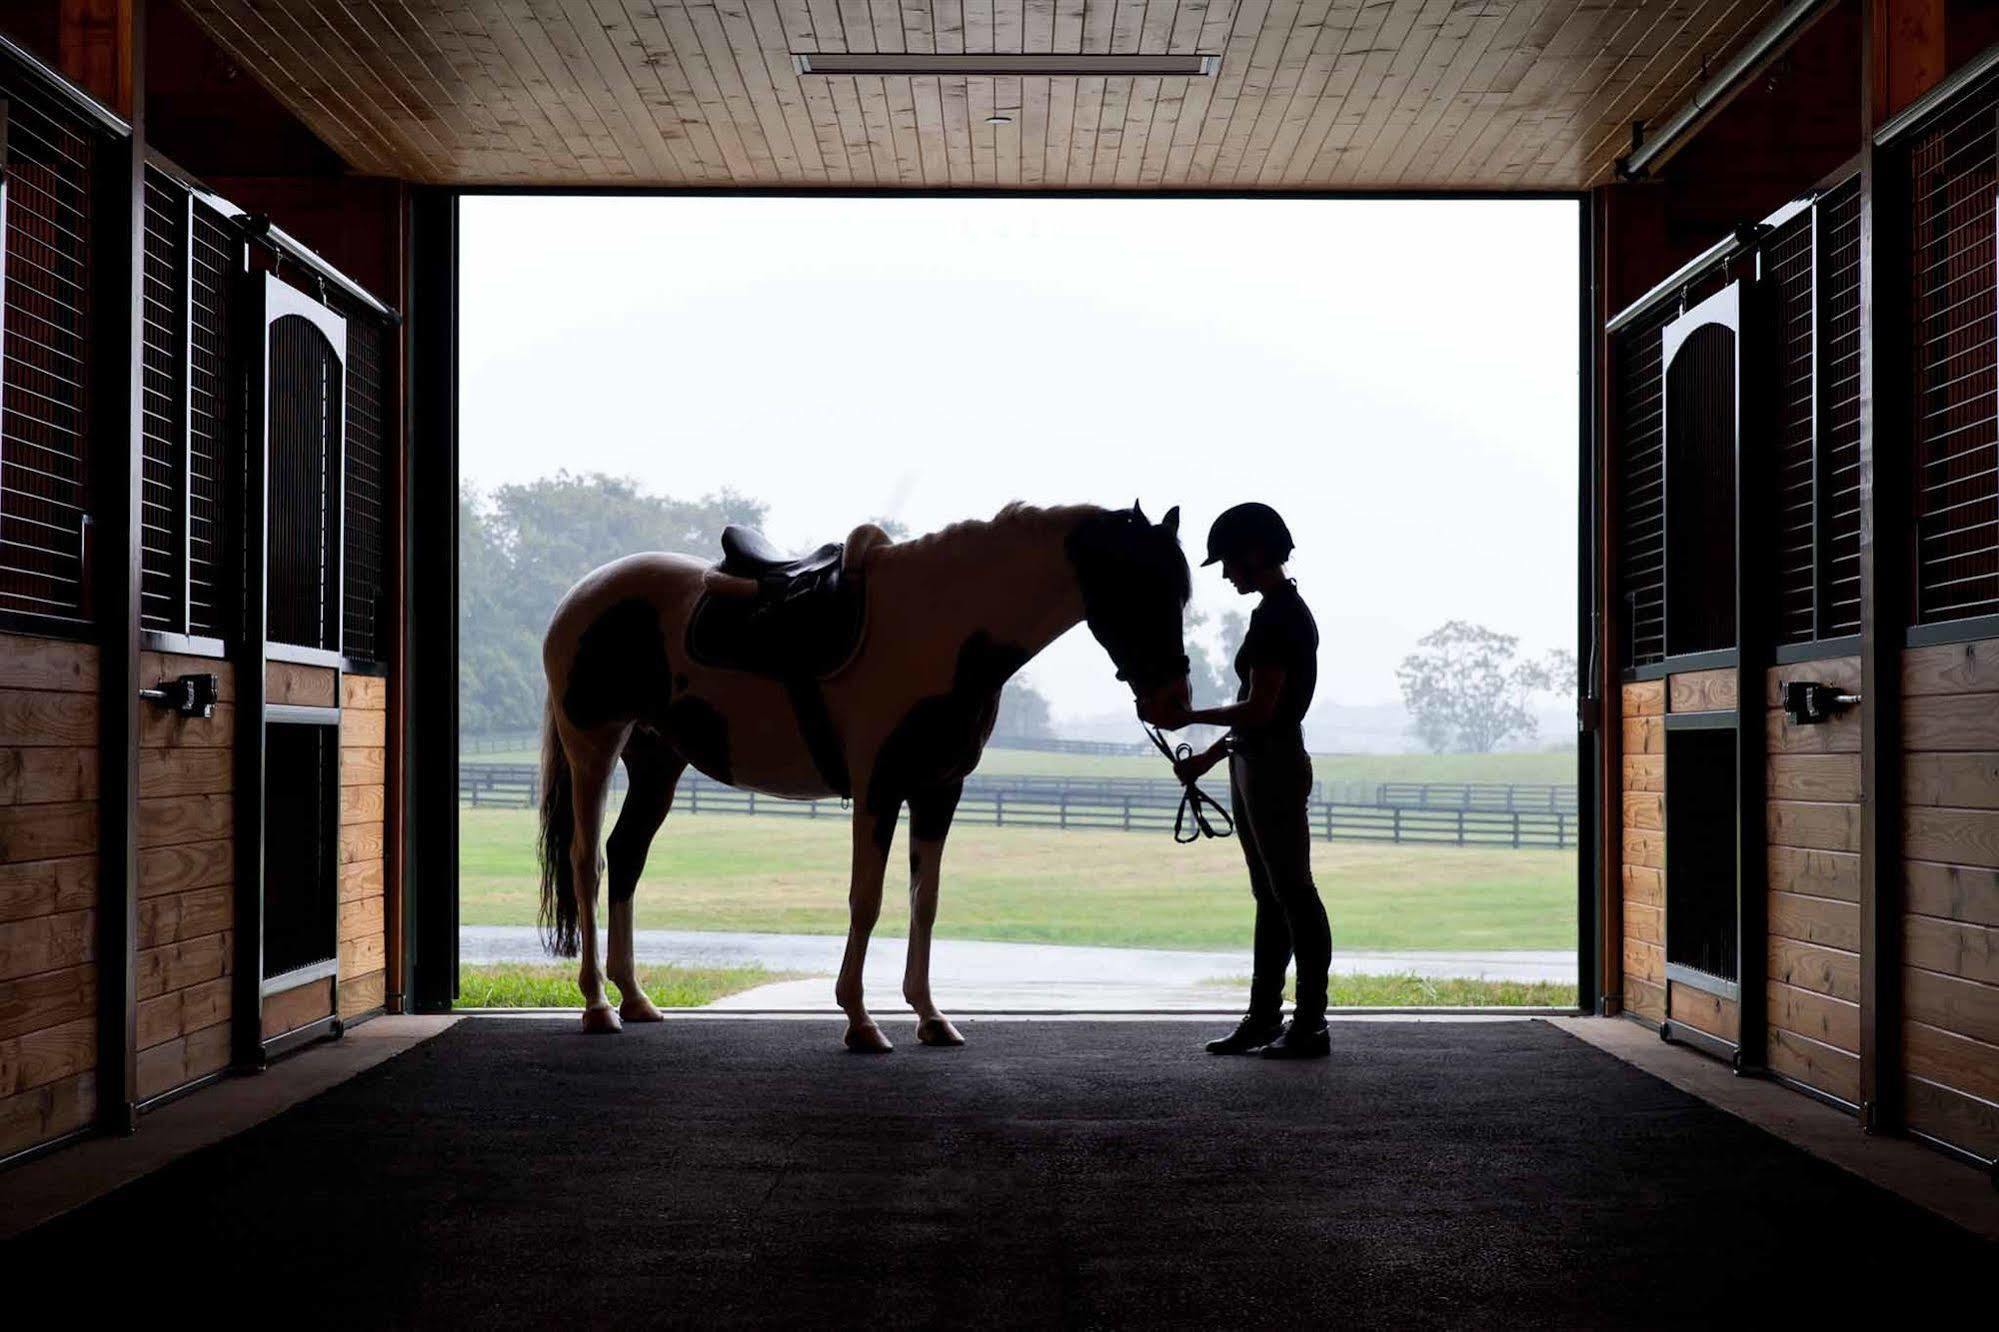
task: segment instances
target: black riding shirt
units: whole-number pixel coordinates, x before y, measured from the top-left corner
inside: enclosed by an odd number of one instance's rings
[[[1234,665],[1240,680],[1237,702],[1249,698],[1252,672],[1259,666],[1283,671],[1283,682],[1275,712],[1269,722],[1257,728],[1239,724],[1233,729],[1237,746],[1246,750],[1286,743],[1302,747],[1302,723],[1316,688],[1318,635],[1316,623],[1291,580],[1266,593],[1252,613]]]

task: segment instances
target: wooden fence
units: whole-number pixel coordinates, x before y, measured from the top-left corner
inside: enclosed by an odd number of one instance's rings
[[[1172,828],[1180,798],[1179,784],[1169,779],[973,778],[967,781],[956,819],[988,826],[1086,830],[1148,831]],[[1474,847],[1565,849],[1575,845],[1576,821],[1573,809],[1533,808],[1524,803],[1513,809],[1353,803],[1325,799],[1316,789],[1308,807],[1313,834],[1321,840]],[[842,802],[788,800],[727,787],[690,771],[677,788],[676,808],[688,811],[812,818],[844,818]],[[532,806],[538,798],[538,771],[533,764],[460,764],[460,802],[474,806]],[[622,769],[614,777],[614,789],[623,789]]]

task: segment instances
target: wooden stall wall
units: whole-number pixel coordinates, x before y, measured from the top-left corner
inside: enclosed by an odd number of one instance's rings
[[[1666,982],[1666,1011],[1674,1022],[1683,1023],[1732,1044],[1739,1042],[1739,1006],[1735,1001],[1682,983]],[[1735,714],[1738,701],[1737,671],[1731,668],[1675,673],[1667,679],[1667,713],[1674,714],[1722,712]]]
[[[1772,1071],[1853,1104],[1859,1100],[1861,712],[1850,708],[1822,724],[1794,726],[1780,707],[1783,682],[1815,679],[1857,692],[1861,674],[1857,656],[1775,667],[1767,675],[1768,900],[1767,1063]]]
[[[1625,1011],[1657,1025],[1666,1018],[1664,978],[1665,936],[1663,927],[1665,847],[1664,825],[1666,684],[1661,680],[1625,684],[1621,690],[1622,716],[1622,840],[1623,1002]]]
[[[235,682],[232,664],[217,659],[142,652],[141,680],[149,685],[191,674],[215,674],[219,700],[211,718],[189,718],[151,707],[142,714],[140,739],[137,1096],[144,1101],[224,1069],[229,1064],[234,910],[234,788]]]
[[[1903,657],[1905,773],[1902,996],[1906,1110],[1909,1127],[1986,1158],[1999,1157],[1999,639],[1975,643],[1911,649]]]
[[[339,1015],[347,1021],[384,1005],[387,950],[385,915],[387,681],[384,677],[343,674],[341,681],[341,838]]]
[[[98,805],[98,656],[95,646],[0,634],[0,1158],[86,1126],[95,1112],[97,837]]]

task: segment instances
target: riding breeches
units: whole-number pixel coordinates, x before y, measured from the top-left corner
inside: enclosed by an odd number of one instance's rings
[[[1285,974],[1295,951],[1298,975],[1294,1016],[1314,1025],[1325,1013],[1331,946],[1328,920],[1311,873],[1308,807],[1312,782],[1311,758],[1301,749],[1287,747],[1232,753],[1229,766],[1234,824],[1245,857],[1255,901],[1254,964],[1250,1012],[1269,1016],[1281,1010]]]

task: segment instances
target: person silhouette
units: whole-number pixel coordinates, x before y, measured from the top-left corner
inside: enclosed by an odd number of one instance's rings
[[[1295,548],[1289,529],[1274,508],[1251,501],[1222,512],[1209,530],[1205,566],[1221,563],[1223,575],[1241,595],[1261,594],[1233,664],[1241,682],[1234,704],[1193,710],[1171,700],[1140,707],[1141,719],[1168,729],[1205,723],[1231,728],[1215,745],[1175,764],[1176,776],[1191,783],[1226,758],[1229,768],[1232,813],[1255,899],[1254,966],[1248,1010],[1232,1032],[1205,1045],[1212,1054],[1250,1054],[1287,1059],[1325,1057],[1331,1048],[1325,1018],[1331,948],[1329,923],[1311,873],[1308,813],[1313,768],[1302,738],[1302,722],[1316,688],[1318,634],[1315,621],[1284,566]],[[1298,986],[1290,1024],[1282,1021],[1283,985],[1295,951]]]

